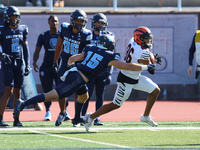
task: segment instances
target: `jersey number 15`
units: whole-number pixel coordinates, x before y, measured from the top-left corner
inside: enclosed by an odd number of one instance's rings
[[[95,53],[93,55],[93,52],[89,51],[88,51],[87,55],[83,62],[81,63],[85,65],[85,63],[88,67],[94,69],[97,65],[98,67],[99,62],[104,58],[102,56]]]

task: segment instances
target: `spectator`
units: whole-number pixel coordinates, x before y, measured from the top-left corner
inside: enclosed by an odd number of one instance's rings
[[[54,7],[64,7],[64,0],[55,0],[54,5]]]
[[[33,6],[32,0],[26,0],[26,6]],[[41,0],[36,0],[36,5],[38,6],[42,6],[42,4]],[[49,0],[45,0],[45,5],[48,6],[49,6]]]

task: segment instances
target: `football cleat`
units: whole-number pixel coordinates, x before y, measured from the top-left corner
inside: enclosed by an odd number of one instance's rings
[[[101,126],[104,124],[99,120],[101,119],[95,119],[94,121],[94,125]]]
[[[147,123],[151,126],[153,127],[157,127],[159,125],[157,123],[152,120],[150,116],[143,116],[143,115],[140,117],[140,121],[143,122]]]
[[[85,123],[85,120],[81,118],[77,119],[79,120],[73,119],[72,120],[73,127],[79,127],[80,125]]]
[[[71,120],[71,118],[68,112],[66,111],[65,110],[65,115],[66,113],[64,121]]]
[[[24,102],[23,100],[19,99],[17,99],[16,104],[16,106],[14,110],[13,116],[14,120],[17,120],[20,113],[20,111],[22,111],[21,107]]]
[[[86,131],[89,132],[90,130],[91,125],[92,125],[93,120],[94,119],[90,118],[91,113],[89,113],[85,115],[85,120],[86,118],[85,125]]]
[[[60,113],[56,121],[55,126],[57,126],[61,125],[63,120],[65,119],[65,115],[67,114],[63,113]]]
[[[51,115],[50,111],[47,111],[45,116],[44,119],[46,121],[50,121],[51,119]]]
[[[0,122],[0,127],[9,127],[9,124],[8,124],[2,120]]]
[[[16,127],[24,127],[24,125],[19,121],[14,121],[13,126]]]

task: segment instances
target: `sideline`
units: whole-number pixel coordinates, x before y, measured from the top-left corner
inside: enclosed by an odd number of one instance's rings
[[[92,127],[91,126],[90,131],[107,130],[149,130],[153,131],[162,130],[200,130],[200,127],[137,127],[123,128],[125,127],[119,128],[100,128]],[[82,130],[86,131],[86,129],[84,127],[76,128],[75,127],[71,128],[28,128],[22,127],[24,128],[16,127],[7,127],[5,128],[0,128],[0,131],[27,131],[25,130],[30,131],[41,131],[52,130],[56,131],[56,130],[60,131],[58,130],[71,131],[84,131]]]

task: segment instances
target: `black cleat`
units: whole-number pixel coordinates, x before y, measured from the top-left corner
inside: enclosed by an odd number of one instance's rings
[[[8,124],[2,120],[0,122],[0,127],[9,127],[9,124]]]
[[[65,117],[64,121],[72,120],[71,119],[71,118],[68,112],[66,110],[65,112]]]
[[[22,112],[21,105],[25,102],[23,100],[19,99],[16,101],[16,105],[13,115],[14,120],[17,120],[20,113],[21,110]]]
[[[57,126],[61,125],[63,120],[65,120],[65,118],[66,114],[64,113],[59,113],[59,115],[56,121],[55,126]]]
[[[94,125],[101,126],[104,124],[99,120],[101,119],[95,119],[94,121]]]
[[[81,125],[79,124],[84,124],[85,122],[85,120],[81,118],[77,119],[79,120],[72,119],[72,121],[73,127],[77,127]]]
[[[14,121],[13,126],[16,127],[24,127],[24,125],[19,121]]]

